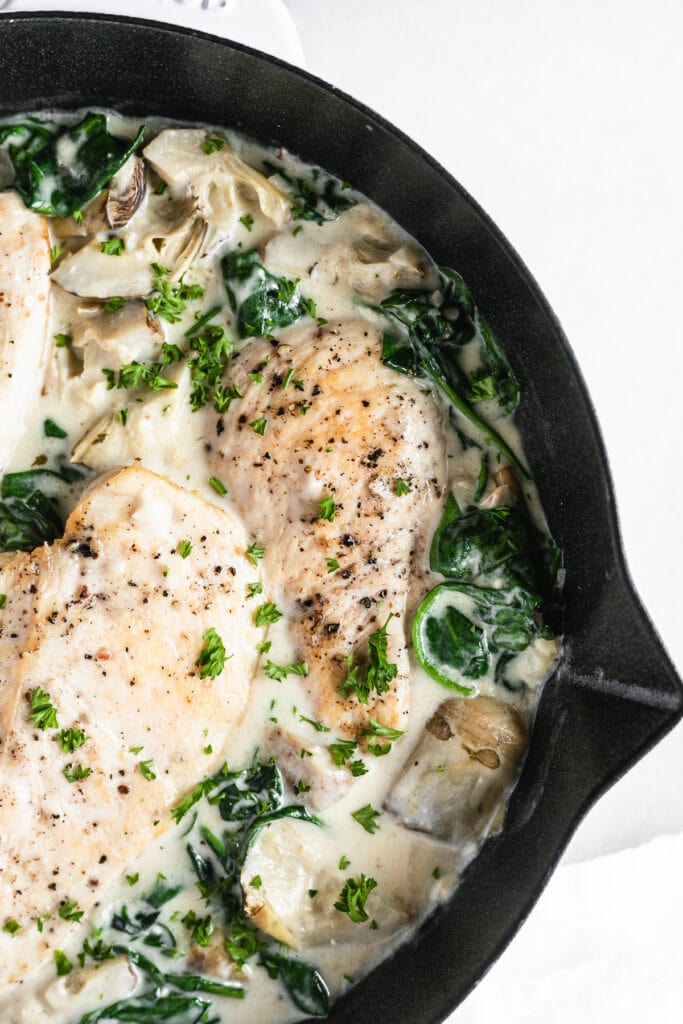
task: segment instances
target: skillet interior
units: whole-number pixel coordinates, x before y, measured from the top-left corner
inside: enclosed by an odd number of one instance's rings
[[[444,1019],[483,975],[530,910],[575,827],[592,802],[681,718],[682,687],[629,581],[621,550],[607,462],[590,402],[561,328],[529,273],[505,239],[464,190],[424,152],[371,111],[313,77],[251,50],[187,30],[110,16],[26,15],[0,18],[0,116],[49,107],[67,109],[96,105],[138,115],[153,114],[238,127],[266,142],[274,142],[352,182],[416,237],[437,261],[458,268],[499,339],[523,387],[517,421],[554,538],[563,547],[566,571],[566,643],[562,661],[543,694],[524,772],[512,798],[505,832],[487,843],[447,905],[427,921],[416,937],[336,1004],[328,1019],[335,1024],[368,1024],[382,1018],[401,1024],[436,1024]]]

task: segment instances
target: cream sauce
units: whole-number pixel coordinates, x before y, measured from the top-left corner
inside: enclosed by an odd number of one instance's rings
[[[449,694],[421,670],[411,653],[412,710],[407,730],[387,757],[363,756],[369,772],[356,780],[344,798],[321,814],[325,824],[319,838],[314,826],[296,822],[294,830],[311,830],[311,845],[321,842],[326,861],[309,867],[303,917],[314,916],[324,902],[320,918],[337,921],[339,934],[301,952],[305,959],[320,967],[334,998],[391,952],[438,902],[449,895],[478,846],[477,842],[456,849],[404,827],[388,812],[381,813],[378,832],[370,836],[350,815],[368,803],[379,810],[430,716]],[[187,371],[171,366],[167,376],[178,381],[179,389],[157,393],[108,390],[101,367],[117,367],[115,355],[78,348],[75,338],[72,348],[53,348],[42,393],[32,408],[9,470],[20,471],[42,462],[52,466],[72,456],[92,467],[83,486],[99,471],[140,458],[144,465],[237,515],[229,491],[221,498],[209,483],[204,452],[204,416],[190,411]],[[300,279],[301,293],[315,302],[318,316],[328,319],[363,316],[382,327],[382,319],[357,300],[359,290],[375,302],[394,285],[347,261],[355,242],[369,231],[394,241],[399,275],[417,258],[428,280],[433,271],[428,257],[385,215],[361,196],[349,193],[359,203],[336,220],[321,224],[294,220],[275,230],[252,197],[241,196],[239,213],[254,217],[251,230],[238,220],[212,250],[194,261],[186,279],[205,288],[201,301],[191,304],[177,324],[163,323],[164,341],[181,345],[195,312],[222,307],[213,323],[233,326],[219,265],[224,252],[265,246],[265,262],[271,273]],[[97,966],[78,967],[78,954],[93,929],[102,928],[107,941],[127,939],[107,930],[113,911],[152,890],[161,869],[169,884],[182,886],[182,892],[163,907],[160,920],[176,930],[181,950],[189,946],[189,932],[177,923],[190,908],[203,912],[186,848],[188,818],[150,846],[125,874],[138,879],[132,886],[123,878],[86,919],[73,925],[72,941],[63,950],[76,967],[67,977],[56,977],[53,962],[0,995],[0,1017],[9,1024],[76,1024],[84,1013],[143,990],[141,975],[122,957]],[[262,666],[253,682],[248,713],[222,753],[233,770],[249,764],[264,741],[265,730],[275,722],[312,745],[331,741],[300,718],[314,716],[310,702],[296,675],[277,683],[266,676]],[[244,982],[248,994],[243,1001],[213,997],[213,1014],[237,1024],[284,1024],[301,1018],[279,983],[251,961],[241,973],[223,959],[220,976]],[[557,643],[537,640],[518,658],[512,672],[527,685],[521,694],[502,692],[489,675],[478,683],[480,692],[513,702],[527,721],[531,719],[541,685],[557,654]],[[377,890],[368,898],[368,909],[379,928],[353,924],[331,906],[347,878],[362,873],[377,880]],[[461,505],[472,503],[481,460],[477,447],[462,451],[454,431],[448,431],[450,487]],[[54,285],[49,333],[76,336],[80,325],[97,317],[99,307]],[[118,231],[129,254],[158,220],[159,208],[186,193],[173,187],[158,197],[149,188],[145,202],[126,227]],[[269,628],[270,660],[283,665],[297,658],[288,636],[286,606],[284,619]],[[228,142],[246,162],[258,169],[273,153],[236,133],[227,131]],[[139,125],[110,114],[109,130],[132,139]],[[291,177],[310,175],[312,171],[289,154],[277,153]],[[413,607],[439,579],[426,568],[412,601]],[[496,427],[520,454],[520,440],[511,422],[498,419]],[[43,423],[52,418],[69,435],[64,439],[44,437]],[[542,523],[542,512],[532,485],[525,488],[533,517]],[[63,492],[62,507],[67,512],[78,499],[79,484]],[[219,832],[221,825],[214,808],[202,807],[202,819]],[[166,971],[170,961],[145,949]],[[281,343],[287,343],[288,330],[277,332]],[[126,409],[126,425],[116,416]],[[205,774],[197,764],[197,781]],[[112,273],[119,272],[112,255]],[[155,121],[152,132],[165,126]]]

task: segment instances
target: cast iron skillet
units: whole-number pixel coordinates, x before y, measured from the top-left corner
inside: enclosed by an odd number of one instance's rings
[[[241,128],[263,141],[277,143],[355,184],[421,242],[437,262],[458,268],[501,342],[523,388],[517,421],[553,536],[563,549],[566,572],[566,641],[562,661],[543,693],[529,752],[502,834],[487,842],[450,901],[424,924],[417,936],[337,1003],[328,1018],[335,1024],[371,1024],[379,1019],[405,1024],[439,1024],[481,978],[531,910],[574,829],[593,801],[677,722],[682,712],[683,689],[629,581],[621,549],[607,461],[590,401],[562,330],[535,282],[505,238],[472,199],[433,159],[379,116],[323,82],[261,53],[193,31],[110,16],[24,14],[0,18],[0,117],[43,108],[111,107],[135,115],[159,115]]]

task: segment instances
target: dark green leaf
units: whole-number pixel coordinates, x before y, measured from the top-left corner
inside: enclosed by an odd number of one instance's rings
[[[439,273],[439,287],[437,293],[396,289],[374,309],[392,321],[397,329],[384,335],[382,359],[385,364],[400,372],[430,378],[463,416],[476,426],[482,434],[516,469],[520,476],[528,479],[528,473],[497,431],[474,411],[472,403],[483,399],[495,400],[503,414],[510,414],[517,405],[519,388],[510,368],[488,325],[478,316],[469,292],[458,274],[449,268],[442,268]],[[471,373],[471,355],[465,358],[461,349],[471,341],[476,341],[478,348],[478,367]]]
[[[279,175],[284,181],[293,200],[292,219],[305,220],[320,224],[337,219],[342,212],[357,204],[357,201],[340,193],[346,190],[344,185],[318,168],[313,169],[312,181],[302,177],[292,178],[278,165],[266,163],[266,169]]]
[[[49,122],[33,122],[4,127],[0,132],[0,143],[9,139],[8,152],[15,171],[15,186],[29,208],[50,216],[66,217],[80,210],[101,191],[142,141],[146,125],[141,126],[134,141],[117,138],[107,131],[106,115],[89,112],[78,124],[71,126],[59,126]]]
[[[271,977],[279,977],[287,991],[292,1002],[299,1011],[314,1017],[325,1017],[329,1011],[329,990],[320,972],[313,966],[303,961],[272,952],[261,955],[260,963],[266,967]]]
[[[225,286],[231,306],[237,314],[237,330],[240,338],[266,335],[278,328],[287,327],[304,316],[306,312],[297,288],[297,282],[274,276],[261,265],[258,252],[254,250],[245,252],[237,250],[224,257],[221,264]]]
[[[160,1024],[165,1021],[174,1024],[196,1024],[205,1019],[204,1015],[211,1006],[210,1002],[197,996],[168,995],[160,996],[155,991],[141,996],[122,1000],[86,1014],[81,1019],[80,1024],[95,1024],[100,1021],[115,1021],[124,1024]]]

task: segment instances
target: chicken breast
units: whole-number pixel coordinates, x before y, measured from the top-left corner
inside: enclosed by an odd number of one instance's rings
[[[5,417],[0,436],[0,475],[6,470],[24,426],[25,415],[41,385],[47,337],[50,257],[50,247],[46,218],[28,210],[15,191],[0,192],[0,409],[12,409],[12,416]]]
[[[256,662],[257,633],[245,601],[247,582],[256,576],[244,554],[246,538],[232,516],[142,468],[131,467],[99,480],[69,516],[63,540],[14,558],[0,573],[0,590],[7,598],[0,614],[0,902],[4,922],[16,921],[15,935],[0,930],[0,984],[17,980],[54,948],[61,948],[77,924],[58,918],[58,909],[71,900],[86,913],[120,874],[123,867],[173,823],[170,810],[203,777],[218,768],[225,758],[225,743],[244,710]],[[216,634],[225,646],[225,658],[199,664],[217,647]],[[182,541],[193,545],[185,558],[178,551]],[[50,914],[39,934],[35,920]],[[88,737],[79,746],[71,729]]]
[[[446,459],[441,412],[434,399],[415,382],[382,365],[380,332],[359,319],[324,327],[308,325],[287,334],[287,344],[271,344],[265,339],[250,343],[234,362],[230,380],[244,393],[215,424],[207,455],[216,477],[229,480],[231,496],[249,528],[265,548],[264,575],[280,601],[287,603],[299,656],[308,661],[309,673],[305,679],[319,718],[329,727],[358,738],[372,718],[391,728],[405,729],[410,705],[407,644],[409,587],[419,584],[433,509],[438,506],[446,482]],[[364,704],[354,691],[346,696],[339,692],[349,672],[349,655],[362,670],[368,659],[368,639],[387,624],[387,660],[398,669],[386,692],[371,690]]]

